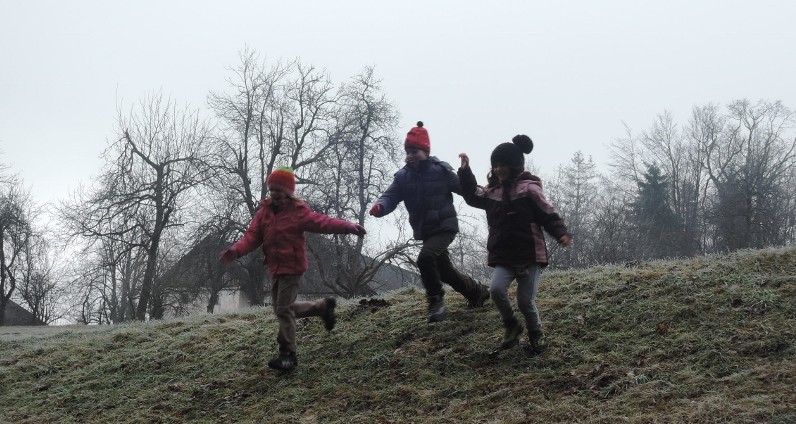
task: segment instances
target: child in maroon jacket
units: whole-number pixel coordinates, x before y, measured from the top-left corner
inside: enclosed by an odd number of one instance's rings
[[[310,302],[296,301],[301,277],[308,268],[306,252],[306,232],[333,234],[355,234],[362,238],[366,233],[363,226],[312,211],[306,204],[294,197],[295,179],[291,168],[280,168],[270,173],[266,182],[271,196],[260,201],[260,206],[243,237],[220,254],[220,260],[228,263],[262,246],[268,270],[272,277],[272,305],[279,324],[277,339],[279,346],[279,355],[267,363],[271,368],[289,370],[297,366],[295,331],[295,318],[321,316],[327,330],[331,331],[336,321],[334,310],[337,301],[331,297]]]
[[[513,137],[512,143],[502,143],[493,150],[491,157],[491,169],[486,187],[479,187],[469,165],[469,157],[464,153],[460,154],[461,166],[458,171],[463,197],[470,206],[486,210],[489,231],[487,244],[488,256],[488,265],[495,268],[490,285],[490,294],[503,320],[505,335],[500,347],[505,349],[516,345],[525,326],[515,317],[507,292],[512,281],[517,280],[517,303],[528,329],[529,347],[532,353],[539,353],[542,348],[542,325],[535,301],[541,276],[541,268],[548,264],[548,255],[542,228],[564,246],[570,245],[570,236],[563,220],[543,195],[541,179],[524,170],[524,154],[530,153],[533,147],[531,139],[526,134]]]

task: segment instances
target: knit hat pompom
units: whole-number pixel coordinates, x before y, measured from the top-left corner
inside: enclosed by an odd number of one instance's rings
[[[294,196],[295,184],[295,178],[293,169],[289,167],[279,167],[269,175],[266,181],[269,191],[277,190],[282,191],[292,197]]]
[[[512,138],[512,142],[518,146],[523,153],[528,154],[533,150],[533,143],[531,139],[527,135],[521,134],[522,135],[517,135]]]
[[[405,148],[413,148],[423,150],[430,153],[430,139],[427,131],[424,127],[424,123],[421,121],[417,121],[417,126],[412,128],[407,134],[405,141]]]

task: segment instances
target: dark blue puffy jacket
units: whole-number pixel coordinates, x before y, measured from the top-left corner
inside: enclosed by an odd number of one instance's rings
[[[382,206],[379,217],[389,214],[403,201],[408,212],[410,224],[413,230],[413,238],[420,240],[424,240],[435,234],[446,232],[459,232],[457,215],[453,203],[452,193],[461,194],[458,176],[448,163],[432,156],[425,160],[420,162],[417,169],[406,165],[394,175],[394,181],[376,202]]]

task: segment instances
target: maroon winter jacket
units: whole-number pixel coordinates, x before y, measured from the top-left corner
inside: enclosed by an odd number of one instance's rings
[[[489,230],[487,245],[489,266],[501,265],[527,267],[534,262],[545,267],[548,263],[548,254],[542,228],[558,240],[569,232],[563,220],[543,195],[541,179],[526,172],[520,173],[505,199],[503,186],[485,187],[478,186],[471,168],[459,168],[458,173],[462,188],[462,194],[467,204],[486,211]]]
[[[342,234],[353,233],[355,229],[354,224],[313,211],[302,201],[295,200],[282,209],[276,210],[270,198],[260,201],[260,208],[255,215],[243,237],[229,248],[239,257],[249,253],[261,245],[265,256],[264,262],[272,276],[285,275],[298,275],[304,273],[308,268],[308,264],[306,252],[306,232],[333,234]]]

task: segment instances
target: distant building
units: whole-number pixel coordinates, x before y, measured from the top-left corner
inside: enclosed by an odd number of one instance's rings
[[[217,255],[229,243],[208,237],[199,243],[179,260],[177,264],[165,274],[168,279],[188,279],[202,288],[221,280],[224,272],[236,273],[242,270],[222,266]],[[303,277],[299,290],[298,298],[306,300],[335,295],[334,291],[322,283],[316,256],[322,257],[327,266],[334,263],[335,259],[325,238],[310,233],[307,240],[308,247],[314,250],[314,254],[308,254],[309,268]],[[366,287],[362,287],[352,296],[372,296],[408,287],[422,287],[418,273],[390,264],[384,264],[378,270]],[[243,291],[228,287],[218,290],[218,298],[213,309],[214,313],[236,311],[251,306]],[[206,289],[204,293],[199,295],[188,309],[191,313],[206,312],[210,291]],[[265,304],[271,304],[269,293],[266,293]]]
[[[380,267],[373,279],[369,284],[367,293],[361,293],[362,297],[376,296],[380,294],[408,287],[422,287],[419,274],[390,264],[386,264]],[[213,310],[214,313],[232,312],[247,308],[251,305],[242,292],[236,289],[224,289],[219,294],[219,298]],[[334,296],[333,291],[319,283],[316,277],[318,272],[314,273],[310,270],[303,276],[298,295],[299,300],[311,300],[326,296]],[[198,312],[204,312],[206,308],[207,296],[203,296],[194,310]],[[270,296],[266,296],[265,303],[271,304]]]
[[[46,324],[34,316],[35,315],[13,301],[9,300],[5,307],[4,316],[4,326],[21,326],[44,325]]]

